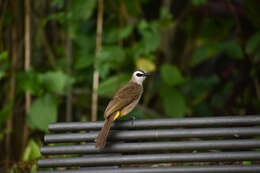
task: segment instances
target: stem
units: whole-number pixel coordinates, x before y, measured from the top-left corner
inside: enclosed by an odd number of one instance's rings
[[[103,0],[98,0],[98,8],[97,23],[97,27],[96,44],[96,61],[94,62],[97,62],[97,61],[99,54],[100,49],[101,51],[102,45],[102,34],[103,16]],[[91,119],[92,121],[96,121],[97,119],[98,101],[98,94],[97,92],[99,84],[99,73],[96,67],[96,63],[95,63],[95,68],[93,76],[93,85],[92,102],[92,106]]]
[[[66,50],[65,55],[66,53],[67,67],[67,72],[70,76],[71,72],[72,58],[72,41],[69,36],[68,33],[69,33],[68,31],[65,37],[66,39]],[[70,90],[67,91],[66,102],[66,121],[68,122],[72,121],[72,94]],[[71,1],[67,1],[67,11],[71,5]],[[68,21],[68,25],[67,30],[68,30],[70,26]]]
[[[7,97],[7,103],[13,100],[14,100],[16,84],[16,69],[18,53],[17,51],[18,47],[17,39],[18,39],[17,33],[17,29],[15,24],[14,24],[11,31],[12,41],[12,48],[11,53],[12,51],[11,62],[11,69],[10,78],[9,89]],[[6,153],[6,160],[9,161],[10,161],[11,157],[11,153],[12,147],[11,148],[12,141],[13,121],[13,110],[11,110],[8,116],[9,117],[7,121],[6,132],[6,139],[5,143]],[[7,164],[6,166],[8,166]],[[8,165],[8,162],[7,163]]]
[[[30,4],[30,0],[25,0],[24,4],[25,8],[25,24],[24,28],[25,40],[25,58],[24,67],[25,71],[28,71],[30,67],[31,55],[31,48],[30,35],[31,33],[30,28],[30,24],[31,20],[30,19],[31,11]],[[23,137],[22,146],[23,150],[25,148],[28,137],[28,128],[26,122],[26,114],[25,116],[25,120],[23,130]],[[31,106],[31,96],[29,92],[25,92],[25,111],[27,115],[29,111]]]
[[[67,73],[70,74],[71,74],[71,70],[72,58],[72,42],[68,35],[67,37],[66,44],[66,50],[67,66]],[[66,104],[66,121],[68,122],[72,121],[72,95],[70,89],[67,93]]]

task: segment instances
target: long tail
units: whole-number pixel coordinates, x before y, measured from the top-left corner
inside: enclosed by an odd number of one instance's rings
[[[96,148],[102,149],[105,146],[108,134],[113,121],[114,121],[114,116],[110,115],[112,116],[110,116],[107,118],[106,118],[103,126],[101,130],[95,140],[96,142]]]

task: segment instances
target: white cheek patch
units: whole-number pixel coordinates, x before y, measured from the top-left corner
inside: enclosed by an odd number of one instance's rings
[[[145,78],[146,77],[140,77],[134,76],[136,83],[137,83],[141,85]]]
[[[143,74],[143,72],[139,71],[137,71],[133,73],[133,78],[136,83],[140,85],[142,85],[142,84],[146,77],[144,76],[137,76],[138,72],[139,73]]]

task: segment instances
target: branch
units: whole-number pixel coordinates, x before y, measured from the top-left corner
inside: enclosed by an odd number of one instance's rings
[[[66,41],[66,49],[65,54],[67,62],[67,72],[70,76],[71,72],[72,60],[72,41],[69,36],[67,31],[66,37],[65,35]],[[72,120],[72,94],[70,90],[67,91],[66,102],[66,121],[69,122]],[[71,5],[71,1],[67,1],[67,10]],[[67,28],[68,30],[70,26],[68,22],[67,24]]]
[[[30,33],[31,35],[30,25],[31,19],[30,21],[31,11],[30,4],[30,0],[26,0],[24,1],[25,11],[25,22],[24,26],[25,42],[24,53],[25,51],[24,60],[24,67],[25,71],[28,71],[30,67],[31,55],[31,48]],[[25,120],[23,128],[23,137],[22,146],[23,150],[25,148],[28,137],[28,128],[26,122],[26,117]],[[25,95],[25,113],[26,111],[25,117],[28,112],[29,112],[31,105],[31,96],[29,92],[26,92]]]
[[[91,115],[91,119],[92,121],[96,121],[97,119],[98,101],[98,94],[97,92],[99,84],[99,73],[97,69],[96,68],[96,63],[99,56],[99,51],[101,50],[102,46],[102,34],[103,16],[103,0],[98,0],[98,8],[97,23],[97,27],[96,44],[96,55],[95,68],[93,76],[93,89],[92,98],[92,102],[91,111],[92,109]]]

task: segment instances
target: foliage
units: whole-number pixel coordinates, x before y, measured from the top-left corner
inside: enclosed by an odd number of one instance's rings
[[[38,140],[47,130],[48,124],[58,120],[63,122],[68,106],[72,107],[72,117],[73,121],[89,120],[90,116],[93,68],[97,68],[100,73],[98,95],[99,93],[98,119],[103,120],[103,112],[109,100],[117,90],[130,79],[132,72],[136,69],[142,69],[153,74],[151,78],[146,80],[144,84],[144,93],[139,106],[130,114],[134,115],[138,118],[147,118],[197,116],[256,114],[260,112],[260,78],[260,24],[260,9],[257,1],[221,1],[203,0],[181,1],[152,1],[142,0],[136,1],[126,0],[104,1],[104,9],[102,37],[102,49],[96,53],[97,0],[79,0],[75,1],[55,0],[49,1],[40,0],[31,2],[31,68],[25,72],[24,67],[24,18],[23,13],[25,12],[22,0],[12,5],[0,6],[0,42],[0,107],[0,147],[4,146],[8,129],[9,121],[18,122],[24,126],[30,126],[29,140],[23,156],[25,162],[39,156]],[[25,113],[25,92],[29,92],[31,96],[31,106],[29,111]],[[14,128],[12,133],[16,136],[23,136],[20,128]],[[16,160],[23,157],[14,152]],[[5,154],[0,159],[4,160]]]
[[[164,81],[166,83],[171,86],[173,86],[183,83],[184,80],[180,72],[176,66],[169,64],[164,64],[161,66],[161,70],[160,72],[162,76],[162,78]]]
[[[186,105],[184,97],[179,90],[165,86],[162,86],[160,89],[160,96],[162,100],[162,103],[166,113],[168,116],[177,117],[183,117],[185,114]]]
[[[44,95],[44,96],[37,98],[38,99],[34,101],[31,107],[31,109],[27,117],[28,117],[28,124],[33,128],[37,128],[46,132],[48,131],[48,124],[55,122],[56,122],[57,118],[57,108],[56,103],[54,99],[51,95]]]
[[[259,49],[260,41],[260,32],[258,32],[256,33],[250,37],[247,43],[246,47],[246,51],[248,54],[257,56],[259,59],[260,53]]]
[[[41,157],[40,148],[36,142],[32,139],[29,141],[24,153],[23,160],[26,161],[32,160],[37,158]]]

